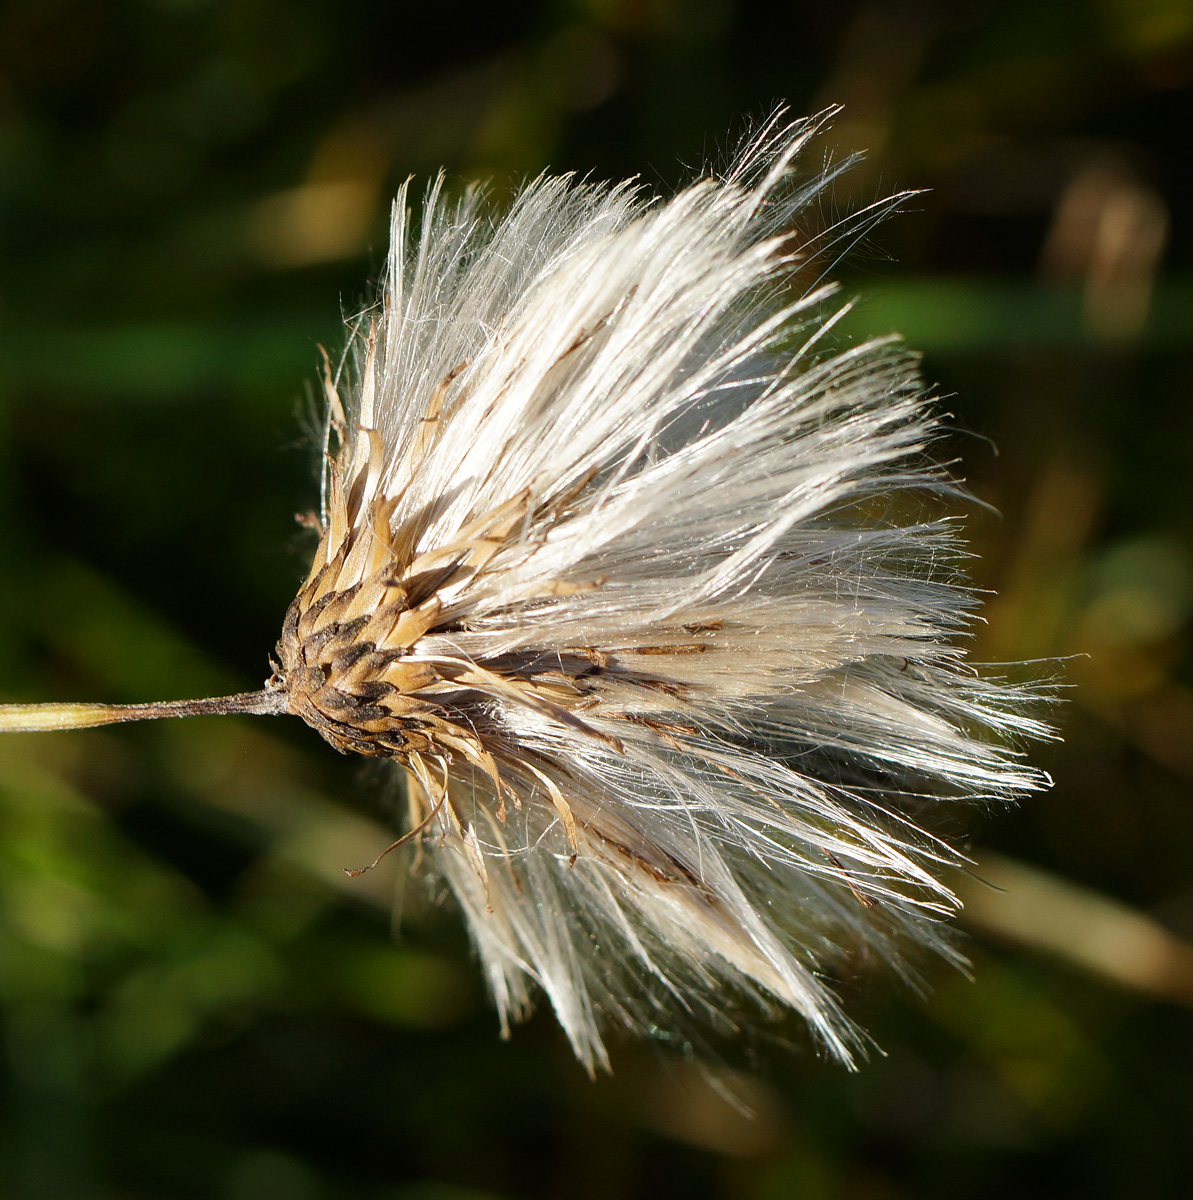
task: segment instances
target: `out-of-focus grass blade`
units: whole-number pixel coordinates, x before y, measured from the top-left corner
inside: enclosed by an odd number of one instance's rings
[[[0,331],[0,383],[12,388],[61,389],[75,395],[136,400],[182,395],[231,384],[312,374],[316,340],[335,347],[343,337],[331,314],[301,313],[264,322],[181,320],[84,327],[11,326]],[[898,331],[910,345],[938,354],[1013,346],[1085,346],[1094,341],[1083,320],[1081,295],[1076,291],[1045,287],[1030,281],[926,278],[881,285],[866,281],[851,290],[859,299],[842,328],[854,336]],[[1142,342],[1158,349],[1193,341],[1193,281],[1177,280],[1157,284]]]
[[[0,331],[0,384],[17,389],[60,390],[72,395],[138,401],[184,396],[214,388],[274,383],[280,379],[313,375],[318,358],[314,343],[324,340],[333,351],[344,338],[335,320],[327,314],[298,314],[269,321],[229,321],[175,320],[86,327],[10,327]]]
[[[846,291],[857,295],[857,301],[843,328],[852,335],[898,332],[909,345],[928,352],[949,353],[995,349],[1001,347],[1087,347],[1098,343],[1085,321],[1081,292],[1016,280],[996,281],[954,278],[908,280],[883,286],[863,283]],[[1145,347],[1161,349],[1193,342],[1193,282],[1178,280],[1158,284],[1152,296],[1149,316],[1140,340]]]
[[[1186,1005],[1193,1005],[1193,947],[1144,913],[1093,890],[1078,885],[1029,864],[986,851],[977,852],[977,868],[956,888],[965,906],[962,920],[973,928],[1030,949],[1048,953],[1124,987]]]

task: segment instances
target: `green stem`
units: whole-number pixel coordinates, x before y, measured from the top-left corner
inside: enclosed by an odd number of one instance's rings
[[[286,697],[284,691],[262,690],[221,697],[122,705],[75,702],[0,705],[0,732],[31,732],[64,730],[143,720],[204,715],[246,714],[251,715],[280,715],[286,711]]]

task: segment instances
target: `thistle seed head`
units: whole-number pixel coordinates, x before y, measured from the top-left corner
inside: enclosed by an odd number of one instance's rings
[[[798,233],[803,217],[847,163],[801,176],[795,159],[824,118],[786,124],[777,117],[744,147],[732,170],[659,203],[629,183],[604,188],[548,176],[529,183],[502,216],[490,219],[476,190],[451,203],[434,183],[415,233],[404,187],[395,206],[388,275],[379,309],[355,322],[352,356],[322,377],[327,413],[319,549],[286,619],[265,690],[188,706],[11,706],[0,711],[0,728],[56,728],[195,712],[294,713],[341,751],[394,759],[406,772],[410,830],[462,906],[504,1026],[528,1011],[534,987],[546,992],[578,1056],[590,1069],[607,1064],[605,1028],[658,1033],[698,1022],[733,1031],[743,1019],[795,1009],[831,1054],[848,1063],[864,1045],[825,980],[850,955],[900,964],[909,945],[958,957],[939,921],[957,902],[940,873],[959,857],[917,822],[951,799],[1016,796],[1046,783],[1011,743],[1049,731],[1026,712],[1026,693],[968,668],[956,643],[974,604],[958,572],[956,530],[930,506],[957,489],[926,457],[936,426],[915,358],[894,338],[834,345],[838,306],[822,272],[900,198],[878,203],[818,234]]]

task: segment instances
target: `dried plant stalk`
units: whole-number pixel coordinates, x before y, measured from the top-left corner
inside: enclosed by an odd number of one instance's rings
[[[528,1012],[532,983],[544,989],[582,1062],[607,1066],[604,1023],[657,1033],[690,1016],[731,1027],[749,997],[758,1011],[798,1010],[829,1052],[848,1063],[863,1043],[822,977],[842,955],[869,953],[898,964],[908,941],[956,957],[938,920],[957,904],[938,872],[957,856],[908,817],[947,797],[1010,797],[1044,782],[1005,745],[1007,735],[1044,736],[1018,691],[974,674],[953,641],[973,606],[956,573],[956,537],[948,520],[902,518],[899,497],[953,487],[923,456],[936,428],[914,358],[895,338],[829,350],[832,286],[797,289],[792,280],[892,208],[895,197],[803,242],[792,230],[842,168],[800,179],[792,163],[824,118],[784,125],[777,117],[747,145],[726,177],[702,179],[663,204],[628,183],[604,188],[546,176],[527,185],[504,215],[491,221],[476,190],[452,204],[432,185],[416,235],[401,192],[381,310],[358,323],[354,368],[325,372],[327,458],[318,548],[307,580],[286,615],[273,675],[260,693],[174,705],[14,705],[0,712],[0,728],[54,728],[202,712],[295,713],[341,751],[394,758],[408,773],[412,831],[460,900],[504,1025]]]

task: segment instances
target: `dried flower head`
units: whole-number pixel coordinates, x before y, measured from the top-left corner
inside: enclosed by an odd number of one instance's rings
[[[764,1010],[797,1009],[831,1053],[848,1063],[861,1042],[821,975],[844,955],[869,953],[896,963],[908,941],[952,953],[937,921],[956,905],[938,870],[957,857],[910,818],[947,797],[1011,797],[1043,782],[999,739],[1045,732],[1023,713],[1020,694],[967,669],[954,642],[973,600],[957,578],[954,528],[900,498],[952,486],[923,456],[935,429],[914,357],[894,338],[831,349],[831,285],[795,286],[810,264],[892,207],[888,200],[811,239],[792,231],[841,168],[800,179],[791,165],[821,121],[773,122],[752,139],[726,177],[702,179],[664,203],[628,183],[606,188],[547,176],[526,185],[503,216],[490,218],[476,190],[451,203],[432,185],[415,232],[403,188],[394,207],[391,256],[380,310],[357,322],[353,362],[323,379],[327,413],[320,543],[307,579],[285,617],[273,674],[261,693],[181,704],[8,706],[0,726],[33,730],[200,712],[295,713],[341,751],[394,758],[407,774],[411,830],[461,902],[504,1025],[528,1012],[533,984],[544,990],[581,1061],[605,1066],[604,1024],[657,1032],[686,1014],[725,1025],[743,994]]]

